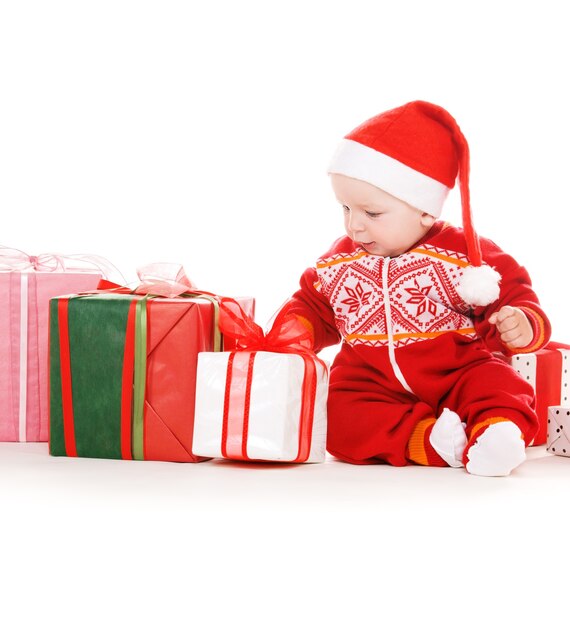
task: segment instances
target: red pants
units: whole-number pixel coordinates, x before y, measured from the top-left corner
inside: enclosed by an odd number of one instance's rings
[[[406,448],[412,432],[419,421],[428,417],[438,417],[444,408],[455,411],[467,425],[467,437],[475,425],[489,418],[498,417],[509,419],[521,429],[527,446],[538,430],[533,387],[520,377],[510,365],[493,356],[479,340],[474,341],[456,333],[451,332],[436,339],[428,340],[396,349],[396,360],[412,392],[406,391],[394,375],[387,348],[344,344],[332,365],[329,390],[327,450],[335,457],[353,463],[366,463],[385,462],[397,466],[407,465]]]

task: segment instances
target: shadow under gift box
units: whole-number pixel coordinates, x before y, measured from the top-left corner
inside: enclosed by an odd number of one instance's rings
[[[101,458],[195,462],[206,459],[192,453],[197,356],[200,351],[212,351],[215,346],[215,308],[211,301],[201,298],[152,298],[131,294],[95,294],[52,299],[50,307],[50,454]],[[253,300],[244,298],[252,309]]]

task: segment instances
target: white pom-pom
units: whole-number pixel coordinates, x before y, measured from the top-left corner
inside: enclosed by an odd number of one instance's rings
[[[484,265],[480,266],[466,266],[457,286],[457,292],[462,299],[468,304],[474,306],[485,306],[495,301],[499,298],[500,289],[499,284],[501,279],[501,275],[489,265]]]

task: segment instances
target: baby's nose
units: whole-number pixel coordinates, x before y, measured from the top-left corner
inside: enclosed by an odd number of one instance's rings
[[[349,226],[350,230],[355,231],[355,232],[363,230],[363,221],[360,216],[355,213],[356,212],[352,212],[349,217]]]

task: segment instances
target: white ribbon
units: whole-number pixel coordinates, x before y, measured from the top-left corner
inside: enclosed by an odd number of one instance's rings
[[[27,378],[28,356],[28,273],[21,273],[20,296],[20,366],[19,399],[19,441],[24,443],[27,439]]]

